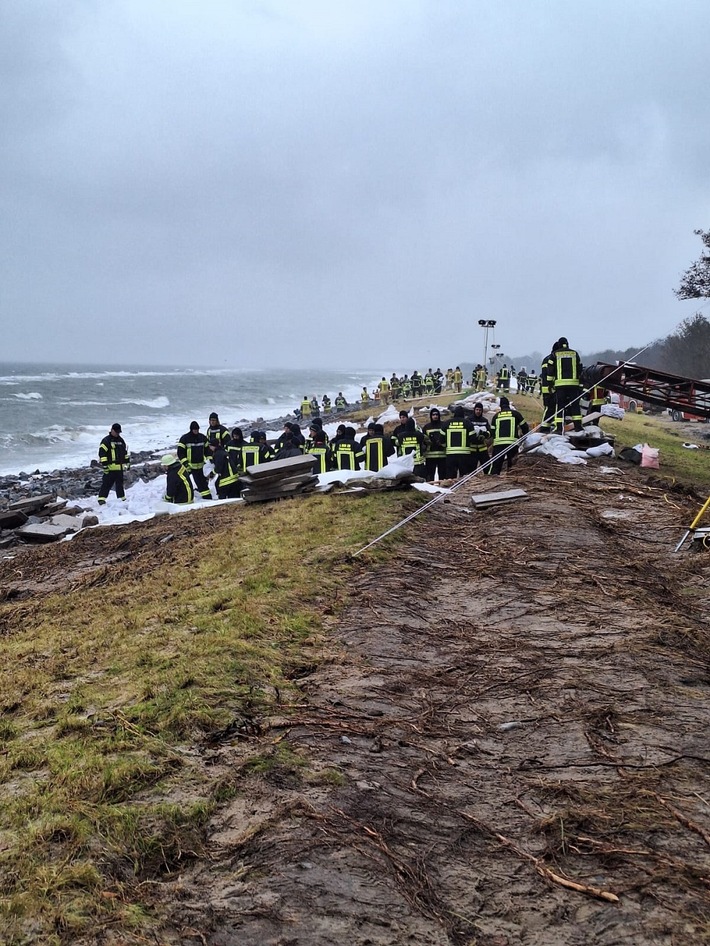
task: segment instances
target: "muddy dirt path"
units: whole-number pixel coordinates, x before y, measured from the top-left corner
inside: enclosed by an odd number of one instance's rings
[[[208,856],[155,892],[164,920],[161,941],[218,946],[304,946],[412,944],[471,946],[610,946],[621,943],[697,946],[710,938],[710,671],[710,553],[672,552],[688,520],[688,503],[634,469],[617,476],[528,458],[498,485],[525,487],[529,500],[481,512],[470,510],[470,492],[491,489],[489,480],[476,480],[408,526],[407,541],[389,564],[372,569],[363,562],[346,611],[332,630],[341,646],[340,658],[300,680],[304,703],[290,718],[274,719],[260,745],[262,765],[245,767],[243,747],[224,745],[212,760],[219,771],[232,772],[236,793],[210,825]]]

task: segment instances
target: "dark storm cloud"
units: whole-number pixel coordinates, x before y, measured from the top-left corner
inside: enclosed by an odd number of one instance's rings
[[[100,2],[5,4],[0,13],[0,114],[7,138],[2,160],[3,323],[11,329],[5,357],[184,361],[213,359],[215,336],[223,340],[228,360],[243,364],[390,363],[394,366],[478,358],[477,318],[497,318],[500,341],[513,353],[544,348],[563,331],[583,350],[639,344],[666,333],[688,312],[671,295],[679,273],[699,253],[691,230],[707,225],[706,159],[710,127],[703,95],[709,13],[705,0],[630,4],[547,2],[267,2]],[[353,350],[343,353],[338,331],[353,341]],[[107,351],[107,326],[116,339]]]

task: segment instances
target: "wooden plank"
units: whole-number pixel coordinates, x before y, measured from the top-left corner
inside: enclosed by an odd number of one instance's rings
[[[483,508],[528,498],[528,494],[523,489],[511,489],[511,490],[492,492],[471,495],[471,505],[475,508]]]

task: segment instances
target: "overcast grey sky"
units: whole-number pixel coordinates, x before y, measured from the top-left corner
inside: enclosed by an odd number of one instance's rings
[[[478,318],[497,319],[496,341],[513,354],[546,349],[562,333],[582,352],[632,346],[665,335],[699,306],[673,297],[681,273],[702,251],[693,229],[710,227],[710,108],[708,96],[709,0],[75,0],[0,0],[0,360],[54,360],[268,366],[420,366],[479,360],[484,345]]]

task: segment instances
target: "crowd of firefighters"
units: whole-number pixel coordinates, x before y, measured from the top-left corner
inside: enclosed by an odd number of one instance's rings
[[[358,439],[355,427],[340,423],[332,440],[323,428],[318,401],[304,397],[296,422],[287,422],[278,438],[269,442],[265,431],[253,430],[247,442],[240,427],[228,430],[213,411],[205,434],[196,420],[191,423],[189,431],[178,439],[176,454],[167,454],[162,461],[167,473],[165,501],[182,504],[193,502],[195,491],[204,499],[213,498],[205,464],[211,464],[209,478],[214,476],[217,498],[236,498],[241,492],[240,478],[249,466],[306,454],[313,457],[314,471],[320,474],[335,470],[381,470],[394,456],[413,455],[415,473],[430,482],[455,479],[473,473],[480,465],[487,473],[499,475],[505,462],[510,468],[518,451],[518,442],[530,429],[521,413],[511,408],[507,393],[510,389],[511,370],[504,364],[494,380],[499,396],[499,409],[489,421],[480,402],[468,416],[461,405],[454,408],[451,418],[443,421],[439,407],[430,408],[428,422],[420,427],[406,409],[399,412],[399,424],[387,435],[382,424],[371,421],[365,435]],[[561,433],[565,418],[571,419],[575,430],[581,430],[581,359],[565,338],[558,339],[543,362],[539,377],[522,370],[515,375],[519,389],[530,391],[530,378],[540,387],[544,410],[540,431]],[[438,370],[381,380],[379,403],[440,393],[445,384],[460,393],[464,380],[459,367],[444,374]],[[104,504],[112,486],[119,498],[125,498],[122,473],[129,466],[129,454],[118,423],[114,425],[99,447],[99,458],[104,472],[98,502]],[[323,396],[323,413],[343,411],[348,405],[340,391],[333,406],[327,396]],[[482,390],[488,381],[484,366],[475,366],[471,381],[475,390]],[[596,410],[606,399],[606,391],[594,387],[589,393],[589,410]],[[307,436],[300,428],[308,424]]]

